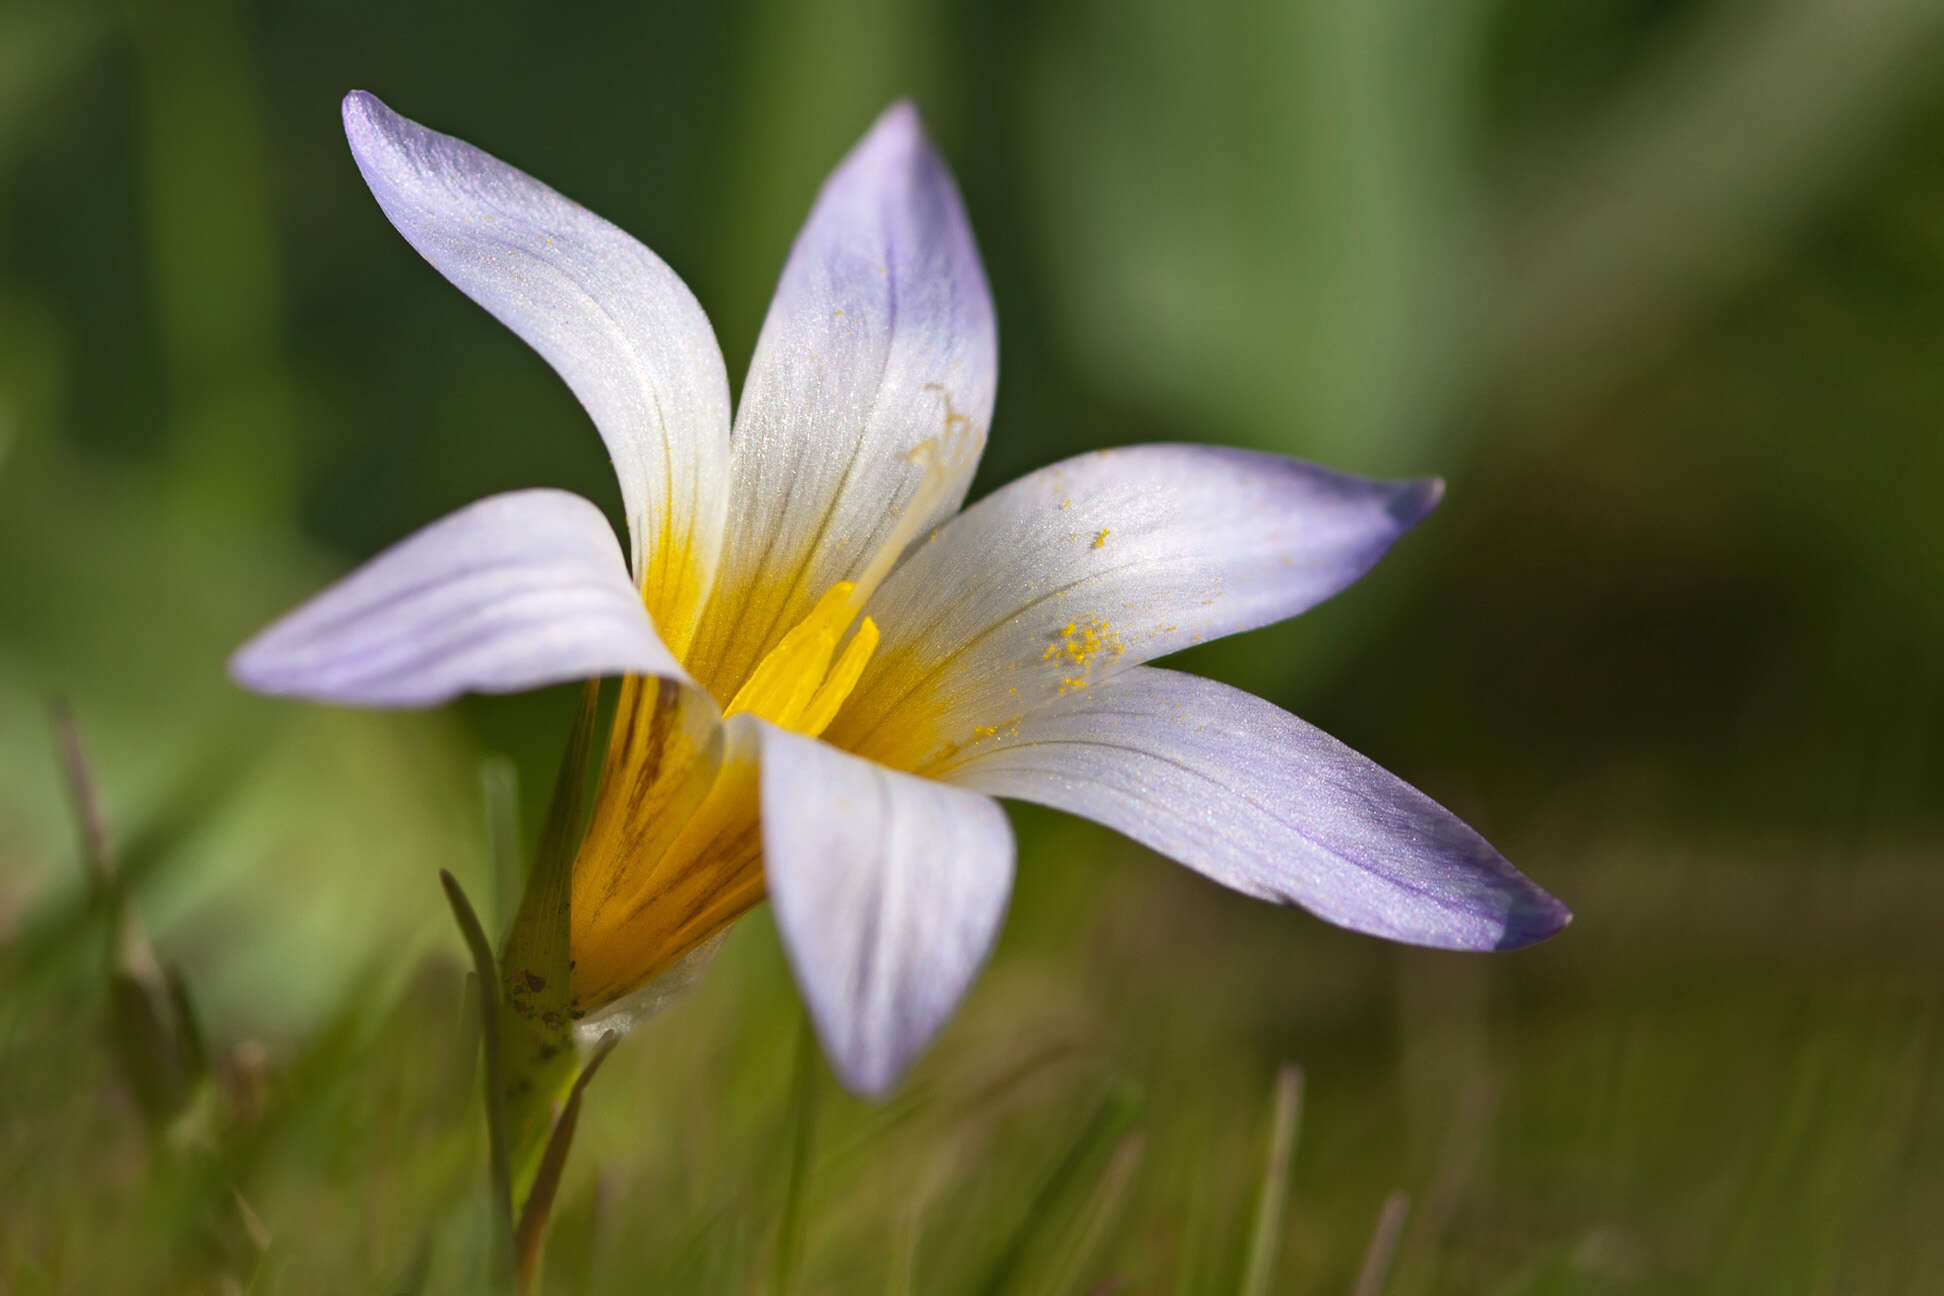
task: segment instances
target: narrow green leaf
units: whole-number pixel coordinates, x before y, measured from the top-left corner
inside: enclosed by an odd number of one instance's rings
[[[572,1034],[570,927],[571,870],[581,831],[583,795],[599,700],[599,681],[590,681],[584,689],[557,776],[534,862],[519,909],[506,940],[502,961],[501,999],[509,1011],[501,1044],[513,1201],[517,1207],[530,1193],[560,1105],[578,1069]]]
[[[1076,1209],[1075,1201],[1084,1186],[1097,1181],[1090,1169],[1107,1163],[1138,1116],[1143,1101],[1132,1085],[1116,1084],[1102,1098],[1075,1139],[1047,1177],[1029,1205],[1015,1234],[976,1290],[998,1296],[1038,1286],[1028,1281],[1037,1259],[1050,1248],[1059,1231]]]
[[[57,698],[51,704],[51,719],[63,775],[81,839],[83,857],[89,868],[91,880],[101,892],[112,894],[116,885],[112,841],[100,805],[92,772],[72,710],[65,700]]]
[[[493,755],[480,762],[479,773],[493,884],[493,917],[502,930],[509,925],[524,890],[525,871],[521,863],[517,767],[503,755]]]
[[[239,772],[229,764],[211,764],[182,778],[179,793],[163,799],[150,819],[121,834],[113,855],[116,897],[137,894],[177,858],[183,845],[201,831],[217,809],[233,799]],[[0,953],[0,972],[11,990],[22,991],[67,974],[72,965],[71,952],[93,939],[98,926],[112,933],[119,919],[108,891],[96,884],[92,862],[87,863],[88,884],[74,891],[61,890],[27,920]],[[84,840],[83,857],[89,855]]]
[[[1286,1201],[1290,1159],[1297,1133],[1301,1105],[1303,1074],[1296,1064],[1285,1064],[1278,1075],[1262,1176],[1258,1191],[1243,1276],[1239,1290],[1242,1296],[1264,1296],[1269,1290],[1279,1246]]]
[[[772,1296],[786,1296],[794,1287],[801,1242],[805,1199],[814,1144],[821,1056],[815,1034],[806,1014],[800,1022],[793,1080],[795,1131],[784,1201],[779,1223],[772,1282]]]
[[[1062,1231],[1039,1289],[1052,1293],[1083,1292],[1087,1268],[1109,1234],[1122,1209],[1144,1153],[1144,1136],[1137,1130],[1122,1136],[1070,1226]]]
[[[1391,1193],[1385,1200],[1380,1210],[1379,1217],[1366,1250],[1352,1296],[1382,1296],[1409,1210],[1409,1197],[1400,1191]]]
[[[105,918],[105,974],[109,985],[112,1035],[124,1072],[151,1137],[160,1137],[172,1119],[185,1108],[205,1068],[202,1041],[188,993],[179,976],[161,965],[128,902],[126,884],[117,866],[116,852],[77,723],[68,704],[58,699],[51,704],[51,725],[95,900]]]
[[[515,1237],[516,1291],[524,1295],[535,1289],[547,1224],[576,1130],[583,1094],[599,1068],[621,1039],[616,1031],[607,1031],[593,1047],[575,1079],[559,1119],[554,1124],[531,1189],[521,1210]]]
[[[162,972],[181,1054],[188,1072],[192,1078],[200,1078],[208,1073],[208,1049],[199,1014],[185,978],[176,964],[170,962],[162,965]]]
[[[474,1081],[476,1069],[475,1060],[479,1055],[482,1027],[480,1015],[477,1009],[479,986],[477,971],[469,968],[464,972],[462,994],[459,1003],[459,1021],[457,1025],[457,1046],[453,1052],[457,1063],[451,1089],[454,1094],[463,1094]]]
[[[184,1059],[164,1008],[141,978],[113,969],[109,975],[111,1027],[123,1072],[149,1134],[159,1137],[171,1120],[186,1104],[192,1086],[185,1070]]]
[[[506,1097],[501,1075],[501,1017],[499,1001],[491,989],[499,984],[490,942],[460,884],[450,872],[441,869],[439,876],[457,923],[469,949],[478,980],[485,1097],[488,1130],[493,1222],[495,1241],[493,1270],[502,1283],[510,1282],[513,1270],[512,1202],[506,1131]]]
[[[1182,1193],[1182,1236],[1177,1248],[1176,1270],[1171,1290],[1172,1296],[1193,1296],[1214,1286],[1212,1270],[1218,1268],[1212,1257],[1218,1248],[1211,1239],[1217,1230],[1206,1169],[1198,1167],[1190,1173],[1186,1183],[1176,1189]],[[1222,1230],[1225,1235],[1228,1229],[1225,1223]]]

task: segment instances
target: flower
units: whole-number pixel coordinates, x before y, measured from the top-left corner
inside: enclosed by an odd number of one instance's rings
[[[1357,580],[1440,496],[1438,481],[1367,481],[1275,455],[1191,445],[1147,445],[1088,454],[1029,474],[960,512],[994,405],[997,336],[985,277],[955,185],[909,104],[889,108],[825,184],[784,268],[732,424],[725,368],[705,314],[671,269],[621,230],[474,147],[419,126],[358,91],[342,107],[353,155],[387,217],[435,268],[539,351],[592,415],[617,469],[630,540],[626,559],[599,508],[560,490],[522,490],[481,500],[407,538],[256,637],[233,657],[232,676],[249,689],[340,704],[404,708],[603,675],[625,677],[598,792],[570,884],[574,1010],[610,1015],[767,896],[826,1055],[853,1091],[884,1093],[946,1020],[991,947],[1010,895],[1015,845],[996,796],[1037,802],[1095,819],[1231,888],[1390,939],[1454,949],[1515,948],[1553,933],[1570,915],[1471,830],[1423,794],[1304,722],[1242,691],[1142,663],[1190,645],[1295,615]]]

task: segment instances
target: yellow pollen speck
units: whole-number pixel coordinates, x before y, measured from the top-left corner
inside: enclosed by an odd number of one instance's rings
[[[1097,550],[1103,548],[1108,537],[1111,533],[1109,529],[1103,528],[1097,534],[1094,539],[1092,547]]]
[[[1042,661],[1060,661],[1076,669],[1077,673],[1063,679],[1059,691],[1063,693],[1086,686],[1090,675],[1100,662],[1117,660],[1125,651],[1125,643],[1108,623],[1097,616],[1091,614],[1084,621],[1069,621],[1043,652]]]
[[[1072,502],[1071,499],[1064,499],[1059,506],[1062,511],[1070,507]]]
[[[946,755],[955,754],[967,747],[1002,735],[1013,738],[1018,738],[1020,722],[1024,719],[1024,714],[1016,714],[995,724],[977,726],[973,729],[969,738],[963,743],[953,742],[947,744]]]

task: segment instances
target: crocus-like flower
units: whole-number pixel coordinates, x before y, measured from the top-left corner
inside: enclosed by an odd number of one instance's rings
[[[1293,616],[1351,584],[1438,501],[1438,481],[1366,481],[1279,456],[1191,445],[1148,445],[1088,454],[1035,472],[959,511],[985,438],[996,386],[996,330],[986,282],[956,187],[908,104],[891,107],[826,182],[785,266],[733,418],[721,353],[702,310],[674,272],[633,238],[519,171],[354,92],[342,112],[356,162],[389,219],[435,268],[539,351],[592,415],[617,470],[630,539],[625,556],[599,508],[567,492],[529,489],[487,498],[421,530],[262,633],[233,658],[233,676],[250,689],[343,704],[402,708],[605,675],[624,679],[589,827],[572,869],[570,932],[575,1013],[609,1015],[767,896],[826,1055],[854,1091],[883,1093],[950,1014],[991,947],[1010,894],[1015,845],[996,796],[1037,802],[1090,817],[1239,891],[1393,940],[1464,950],[1517,947],[1555,932],[1569,915],[1449,812],[1360,755],[1271,704],[1216,683],[1141,664],[1198,642]]]

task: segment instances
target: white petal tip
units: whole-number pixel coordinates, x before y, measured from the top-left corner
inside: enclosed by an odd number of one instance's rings
[[[988,797],[894,771],[765,724],[758,729],[762,745],[761,799],[764,864],[778,931],[826,1057],[846,1089],[868,1099],[887,1095],[952,1014],[990,951],[1004,915],[1013,873],[1013,842],[1006,814]]]
[[[901,98],[889,105],[879,116],[869,133],[871,137],[886,136],[898,136],[908,139],[924,140],[926,133],[921,114],[913,101],[907,98]]]
[[[346,95],[341,104],[341,115],[344,131],[354,157],[370,181],[369,167],[399,148],[401,132],[405,120],[375,95],[365,90],[353,90]]]
[[[1515,950],[1539,943],[1557,934],[1572,923],[1574,915],[1561,901],[1527,881],[1531,894],[1522,897],[1514,912],[1508,915],[1501,933],[1496,941],[1480,947],[1497,951]]]
[[[1390,516],[1401,526],[1407,528],[1415,525],[1431,513],[1443,499],[1445,484],[1442,478],[1432,477],[1400,483],[1389,507]]]
[[[272,697],[306,697],[302,664],[292,661],[291,656],[277,640],[275,632],[279,626],[273,625],[260,632],[235,650],[226,663],[226,673],[232,682],[245,691]],[[327,696],[315,700],[330,701]]]
[[[244,690],[259,693],[271,693],[269,674],[261,668],[253,643],[244,645],[231,655],[226,665],[226,672],[231,681]]]
[[[828,1062],[833,1072],[846,1091],[858,1098],[870,1101],[882,1101],[893,1093],[908,1071],[911,1061],[907,1059],[894,1065],[885,1062],[847,1058],[841,1051],[834,1049],[820,1030],[819,1035]]]
[[[354,89],[345,95],[341,104],[341,116],[348,133],[360,127],[369,127],[374,118],[392,115],[391,110],[376,96],[369,91]]]
[[[916,166],[943,167],[918,109],[912,101],[902,98],[884,110],[852,151],[850,157],[840,170],[849,170],[861,164],[869,169],[892,168],[894,172]]]

